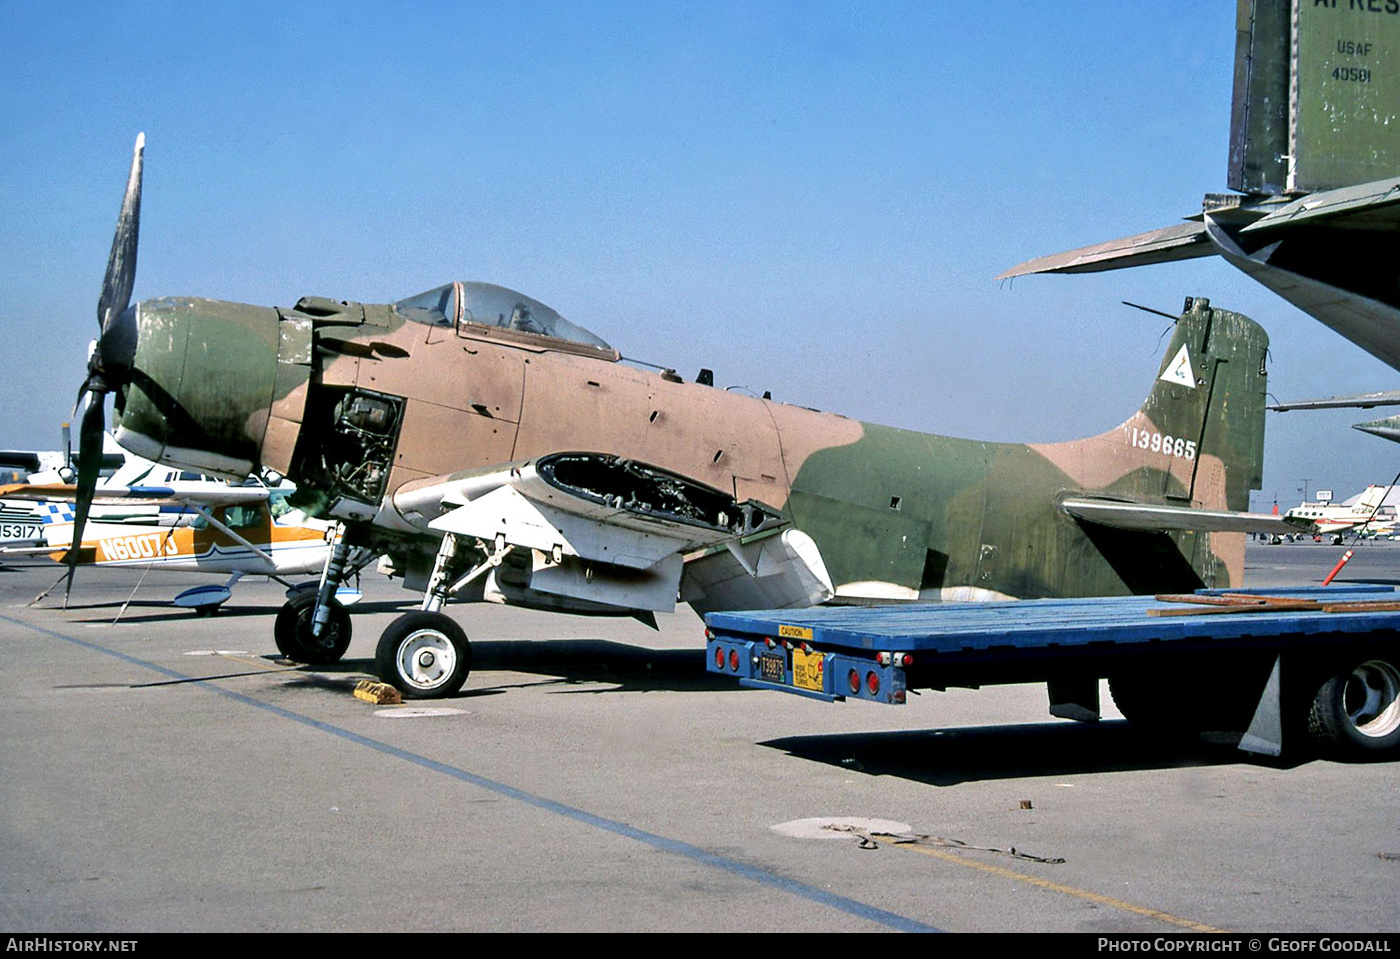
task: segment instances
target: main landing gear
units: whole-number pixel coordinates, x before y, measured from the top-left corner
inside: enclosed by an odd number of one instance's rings
[[[462,548],[458,536],[450,533],[443,538],[420,610],[407,613],[394,620],[381,636],[376,648],[375,663],[380,679],[396,687],[406,699],[425,699],[449,696],[460,690],[470,672],[472,656],[469,640],[460,626],[440,610],[450,597],[477,578],[501,564],[513,548],[500,537],[491,545],[477,539],[473,547]],[[273,632],[279,652],[293,661],[325,666],[341,659],[349,645],[352,631],[349,614],[334,596],[343,579],[364,567],[373,556],[369,550],[348,545],[343,535],[328,561],[318,588],[294,593],[278,614]]]
[[[472,581],[499,565],[512,548],[501,536],[490,546],[478,539],[474,549],[461,549],[458,535],[447,533],[439,549],[420,610],[404,614],[394,621],[381,636],[376,651],[376,669],[382,680],[396,687],[406,699],[423,699],[449,696],[460,690],[470,671],[472,656],[469,640],[460,626],[440,610],[447,600]],[[473,566],[472,561],[485,556]]]

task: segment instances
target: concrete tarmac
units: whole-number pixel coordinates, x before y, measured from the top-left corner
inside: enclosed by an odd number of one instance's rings
[[[369,675],[378,633],[416,598],[390,581],[367,574],[347,658],[332,668],[290,668],[276,657],[270,629],[283,592],[275,583],[243,582],[219,614],[200,619],[165,602],[200,577],[122,570],[82,570],[67,611],[53,597],[36,608],[24,605],[59,574],[52,563],[0,566],[0,933],[208,931],[835,931],[930,930],[1169,934],[1194,930],[1390,933],[1400,927],[1399,763],[1268,762],[1212,744],[1162,745],[1122,723],[1105,695],[1105,721],[1089,726],[1049,718],[1039,685],[924,693],[902,707],[816,701],[742,688],[704,672],[702,624],[689,611],[662,617],[659,633],[634,621],[562,616],[486,606],[448,607],[473,639],[475,669],[457,698],[377,708],[350,695],[355,681]],[[1316,584],[1341,555],[1339,547],[1250,545],[1247,585]],[[799,823],[845,819],[893,821],[934,840],[862,850],[856,837]],[[1400,544],[1363,545],[1338,581],[1400,582]],[[1063,863],[1012,857],[1011,850]]]

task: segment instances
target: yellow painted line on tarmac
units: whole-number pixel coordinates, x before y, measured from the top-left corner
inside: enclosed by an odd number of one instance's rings
[[[1206,933],[1223,933],[1227,931],[1198,922],[1103,895],[989,864],[979,862],[959,854],[914,844],[896,844],[896,848],[905,849],[983,871],[987,873],[1136,914],[1152,918],[1197,932]]]

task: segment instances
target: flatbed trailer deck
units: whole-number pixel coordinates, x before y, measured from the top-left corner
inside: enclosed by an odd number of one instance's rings
[[[736,678],[742,684],[834,701],[852,698],[901,705],[912,690],[1046,681],[1052,715],[1089,721],[1099,718],[1098,681],[1107,678],[1119,709],[1131,721],[1161,729],[1241,731],[1241,749],[1273,755],[1307,742],[1324,744],[1339,752],[1376,755],[1395,752],[1400,741],[1400,593],[1390,586],[1331,586],[1282,589],[1206,590],[1180,597],[1141,596],[972,603],[924,603],[874,607],[835,606],[804,609],[714,613],[707,615],[707,670]]]

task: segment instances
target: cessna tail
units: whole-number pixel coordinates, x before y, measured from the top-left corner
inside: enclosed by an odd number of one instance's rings
[[[1090,272],[1217,255],[1386,363],[1400,370],[1400,291],[1395,264],[1400,254],[1400,1],[1379,0],[1238,0],[1234,90],[1228,173],[1229,194],[1206,194],[1201,211],[1178,225],[1028,261],[1003,273],[1002,278],[1038,273]]]

